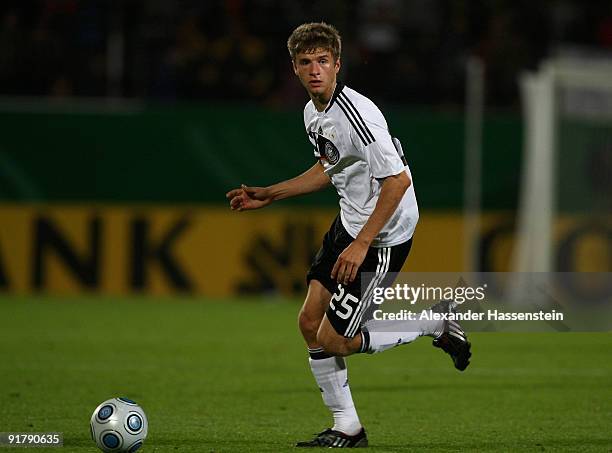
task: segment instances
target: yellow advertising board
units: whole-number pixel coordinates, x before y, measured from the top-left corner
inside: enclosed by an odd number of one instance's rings
[[[2,204],[0,208],[0,290],[13,293],[44,292],[58,294],[93,292],[108,294],[144,293],[156,295],[186,293],[217,297],[244,294],[268,294],[301,295],[304,289],[306,271],[336,213],[332,210],[291,207],[239,213],[222,207],[137,205],[32,205]],[[425,213],[421,215],[411,254],[405,266],[405,271],[461,271],[463,260],[463,218],[459,213]],[[576,221],[565,220],[558,225],[572,270],[600,270],[610,256],[601,251],[601,243],[610,250],[609,237],[597,233],[576,236],[581,227]],[[481,240],[483,271],[508,271],[513,232],[512,217],[505,212],[483,215],[483,234]]]

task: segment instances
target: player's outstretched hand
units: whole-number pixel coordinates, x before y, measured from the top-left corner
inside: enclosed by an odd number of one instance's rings
[[[257,187],[249,187],[243,184],[240,188],[229,191],[225,196],[229,200],[231,209],[237,211],[258,209],[266,206],[272,202],[272,199],[267,188]]]

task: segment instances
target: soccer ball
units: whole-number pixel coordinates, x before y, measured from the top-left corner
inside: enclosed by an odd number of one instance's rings
[[[101,403],[93,412],[90,424],[92,439],[103,452],[134,452],[140,448],[147,435],[148,425],[147,417],[141,407],[135,401],[121,397],[107,400]]]

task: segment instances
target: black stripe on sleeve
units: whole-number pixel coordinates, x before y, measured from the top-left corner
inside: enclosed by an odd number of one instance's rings
[[[338,98],[338,102],[337,104],[344,113],[346,117],[359,136],[364,146],[366,146],[371,143],[370,142],[366,140],[364,136],[353,120],[352,117],[347,110],[340,99],[341,98]]]
[[[358,123],[354,113],[350,110],[342,98],[338,95],[338,107],[340,107],[344,113],[344,114],[349,121],[359,136],[364,146],[368,146],[372,141],[368,137],[363,129],[363,127]]]
[[[344,101],[347,106],[358,118],[357,122],[362,125],[365,131],[364,134],[369,139],[371,144],[375,139],[359,112],[355,107],[353,103],[345,93],[340,93],[339,97]]]

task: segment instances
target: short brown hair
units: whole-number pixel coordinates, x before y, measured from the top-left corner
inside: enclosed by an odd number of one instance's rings
[[[299,26],[292,32],[287,42],[287,48],[293,61],[298,53],[308,53],[316,51],[318,49],[322,49],[330,51],[335,61],[340,57],[341,49],[341,38],[339,32],[335,27],[324,22],[306,23]]]

